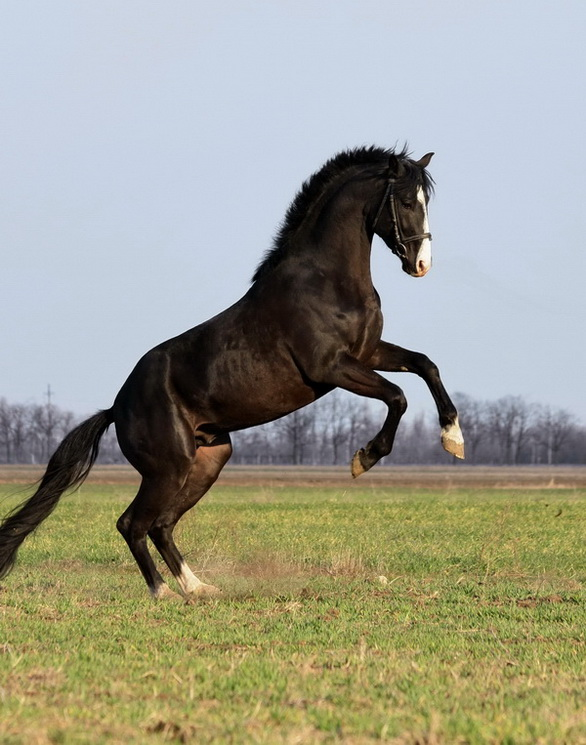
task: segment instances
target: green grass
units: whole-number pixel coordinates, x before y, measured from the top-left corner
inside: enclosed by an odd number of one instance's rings
[[[583,490],[386,490],[366,482],[353,488],[220,486],[179,524],[178,540],[197,575],[225,590],[221,598],[190,605],[172,601],[153,603],[114,523],[132,496],[131,487],[87,485],[77,494],[63,499],[56,511],[21,549],[19,563],[0,591],[0,742],[7,745],[91,743],[391,743],[398,745],[586,743],[586,526]]]

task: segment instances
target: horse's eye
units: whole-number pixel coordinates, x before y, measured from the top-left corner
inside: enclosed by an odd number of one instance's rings
[[[404,209],[408,210],[412,210],[413,208],[413,202],[405,201],[401,201],[401,204]]]

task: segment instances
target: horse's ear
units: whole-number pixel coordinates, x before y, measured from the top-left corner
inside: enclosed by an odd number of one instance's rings
[[[434,154],[435,153],[431,152],[426,154],[421,158],[417,161],[416,160],[415,165],[421,168],[426,168],[429,164]]]

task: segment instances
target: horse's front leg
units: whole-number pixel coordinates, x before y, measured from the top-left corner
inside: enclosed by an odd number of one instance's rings
[[[457,411],[446,391],[443,384],[437,367],[426,355],[408,350],[386,342],[380,341],[375,352],[368,364],[375,370],[390,372],[408,372],[417,374],[425,381],[436,403],[441,427],[441,439],[442,445],[446,451],[459,458],[464,458],[464,439],[459,425]]]
[[[355,394],[384,401],[388,408],[388,413],[382,428],[368,444],[356,452],[352,460],[351,469],[354,479],[368,470],[382,458],[390,453],[393,446],[395,435],[401,418],[407,407],[406,399],[401,389],[350,355],[345,353],[338,356],[334,361],[318,370],[313,370],[312,379],[331,386],[339,387]]]

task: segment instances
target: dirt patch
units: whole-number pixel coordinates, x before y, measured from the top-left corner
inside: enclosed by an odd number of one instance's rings
[[[516,601],[516,606],[524,608],[534,608],[540,605],[568,603],[576,603],[577,601],[573,598],[565,598],[557,594],[541,596],[523,598]]]
[[[455,464],[444,466],[391,466],[377,467],[355,480],[351,478],[349,466],[226,466],[220,477],[218,485],[278,487],[283,486],[295,486],[342,487],[348,490],[352,489],[402,487],[443,489],[448,490],[461,488],[540,489],[586,488],[586,466],[557,466],[487,467]],[[138,484],[140,479],[136,471],[130,466],[108,466],[96,465],[88,478],[88,483],[107,484]],[[43,475],[44,466],[12,465],[0,465],[0,483],[32,484]]]

